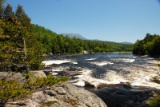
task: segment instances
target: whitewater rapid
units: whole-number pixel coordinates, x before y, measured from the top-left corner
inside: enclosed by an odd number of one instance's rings
[[[92,85],[96,88],[98,85],[103,84],[111,84],[128,83],[132,86],[134,87],[139,86],[150,87],[158,89],[160,89],[160,84],[156,83],[152,81],[153,77],[157,76],[159,73],[159,67],[156,65],[160,64],[160,62],[155,59],[147,57],[138,57],[134,56],[130,57],[122,57],[117,55],[117,57],[110,57],[103,55],[104,56],[99,55],[99,56],[95,58],[84,58],[84,61],[81,56],[81,58],[73,59],[55,60],[51,60],[43,61],[42,63],[46,65],[46,66],[53,65],[52,68],[53,68],[53,72],[56,71],[65,71],[65,70],[69,71],[71,69],[69,68],[74,68],[76,71],[80,73],[80,74],[75,76],[76,79],[69,81],[75,85],[80,86],[84,86],[87,84],[85,83],[90,83]],[[55,66],[52,64],[57,64],[57,66]]]

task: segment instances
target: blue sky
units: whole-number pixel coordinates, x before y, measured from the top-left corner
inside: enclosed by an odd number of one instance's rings
[[[15,10],[18,4],[22,5],[25,11],[31,19],[33,24],[38,24],[57,33],[73,33],[80,34],[88,39],[97,39],[107,41],[123,42],[126,41],[134,43],[138,39],[143,39],[147,33],[156,34],[160,34],[160,4],[159,0],[8,0],[5,2],[11,4],[14,10]]]

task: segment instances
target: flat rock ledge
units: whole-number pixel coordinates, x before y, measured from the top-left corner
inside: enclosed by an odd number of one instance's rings
[[[22,100],[11,102],[7,102],[5,106],[6,107],[107,107],[107,105],[98,97],[94,94],[82,88],[77,87],[67,82],[60,85],[56,85],[46,90],[40,91],[33,93],[31,97],[24,100]]]

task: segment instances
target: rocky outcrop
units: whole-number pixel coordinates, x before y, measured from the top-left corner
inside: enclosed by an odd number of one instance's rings
[[[7,107],[107,107],[105,103],[99,98],[94,94],[82,88],[79,88],[69,83],[63,83],[65,84],[54,86],[46,90],[44,90],[33,93],[31,97],[24,100],[13,102],[9,102],[4,106]]]

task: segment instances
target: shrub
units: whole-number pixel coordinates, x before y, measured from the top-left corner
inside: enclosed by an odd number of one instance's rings
[[[2,104],[6,103],[9,99],[13,99],[14,101],[15,98],[19,98],[17,99],[24,97],[28,92],[28,90],[23,88],[19,81],[17,80],[19,79],[12,79],[14,80],[10,80],[6,81],[0,80],[0,103]]]
[[[154,94],[153,97],[150,98],[147,102],[147,104],[151,107],[160,107],[160,95],[158,94]]]
[[[28,96],[28,94],[30,94],[34,92],[39,89],[54,85],[55,84],[59,84],[68,80],[68,77],[54,77],[51,75],[46,76],[48,77],[42,77],[44,78],[37,77],[32,73],[24,74],[24,73],[21,75],[29,77],[27,78],[29,79],[25,80],[22,84],[18,79],[8,80],[0,80],[0,104],[4,104],[10,99],[14,100],[24,98]]]

